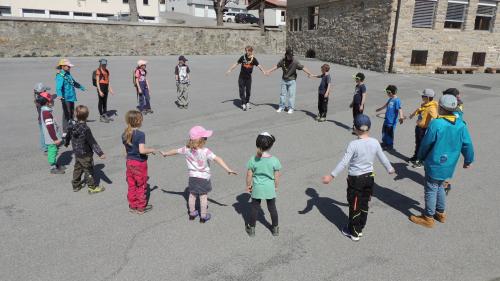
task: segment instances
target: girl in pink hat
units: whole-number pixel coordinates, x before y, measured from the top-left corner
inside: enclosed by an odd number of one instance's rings
[[[189,176],[189,181],[188,185],[189,197],[188,203],[189,207],[189,219],[193,220],[200,215],[200,223],[204,223],[210,219],[211,215],[207,213],[208,201],[208,194],[212,189],[210,178],[211,178],[210,167],[209,160],[214,161],[226,170],[229,175],[237,175],[237,173],[228,167],[222,158],[218,157],[209,149],[205,147],[207,139],[212,136],[213,131],[207,130],[200,126],[194,126],[189,133],[189,139],[186,146],[180,148],[167,151],[160,153],[165,157],[180,154],[185,155]],[[195,209],[195,203],[198,195],[200,198],[200,211]]]

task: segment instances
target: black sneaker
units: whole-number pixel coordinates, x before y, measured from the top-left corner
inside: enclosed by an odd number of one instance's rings
[[[412,167],[415,168],[422,168],[423,166],[422,162],[421,162],[418,160],[415,161],[411,163],[413,164]]]
[[[250,237],[254,237],[255,235],[255,226],[253,226],[253,227],[248,224],[247,224],[245,228],[246,232]]]
[[[73,187],[73,192],[77,192],[81,190],[83,187],[84,186],[80,186],[78,187]]]
[[[351,234],[347,226],[345,226],[341,231],[343,235],[356,242],[360,240],[359,236],[354,236],[356,235]]]
[[[273,226],[271,231],[273,236],[279,236],[279,226]]]
[[[204,223],[210,220],[211,219],[211,215],[212,214],[208,213],[204,216],[206,217],[202,217],[200,214],[200,223]]]

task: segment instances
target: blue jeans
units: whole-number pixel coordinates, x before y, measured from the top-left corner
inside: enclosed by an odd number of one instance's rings
[[[280,103],[279,106],[282,110],[286,107],[287,93],[288,95],[288,108],[291,109],[295,109],[295,104],[296,84],[296,80],[292,80],[288,81],[282,80],[281,85]]]
[[[436,180],[426,176],[425,185],[425,215],[429,217],[433,217],[436,211],[442,213],[445,211],[445,203],[446,195],[444,189],[443,180]]]
[[[141,111],[149,109],[151,109],[150,102],[149,90],[145,82],[139,82],[139,87],[141,88],[142,94],[139,94],[138,92],[138,109]]]
[[[40,135],[39,139],[40,145],[40,150],[44,152],[47,152],[48,150],[48,148],[46,144],[45,145],[45,140],[43,132],[42,124],[40,122],[39,125]]]
[[[393,148],[394,136],[395,126],[391,125],[388,125],[384,124],[382,130],[382,143],[387,147]]]

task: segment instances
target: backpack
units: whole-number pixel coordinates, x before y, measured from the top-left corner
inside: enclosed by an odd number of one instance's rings
[[[135,87],[139,87],[139,85],[137,85],[136,81],[136,77],[135,75],[136,71],[140,69],[140,67],[136,67],[133,72],[132,79],[134,88]],[[148,71],[144,70],[144,73],[147,74],[147,72]]]
[[[99,69],[99,68],[95,70],[92,73],[92,83],[94,87],[97,87],[97,81],[96,76],[98,70],[99,72],[99,82],[102,78],[102,74],[100,70]],[[106,71],[109,77],[109,72],[106,68]]]

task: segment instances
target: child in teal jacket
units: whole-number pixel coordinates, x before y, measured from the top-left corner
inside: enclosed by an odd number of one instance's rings
[[[425,212],[420,216],[410,216],[410,220],[415,223],[428,227],[433,227],[435,219],[442,223],[446,221],[445,206],[445,197],[444,184],[445,180],[452,178],[461,153],[464,157],[464,168],[468,168],[474,160],[474,152],[471,138],[464,120],[454,115],[458,105],[456,97],[449,95],[444,95],[439,102],[439,117],[431,121],[422,142],[417,156],[418,160],[424,162],[426,180],[425,189]]]

